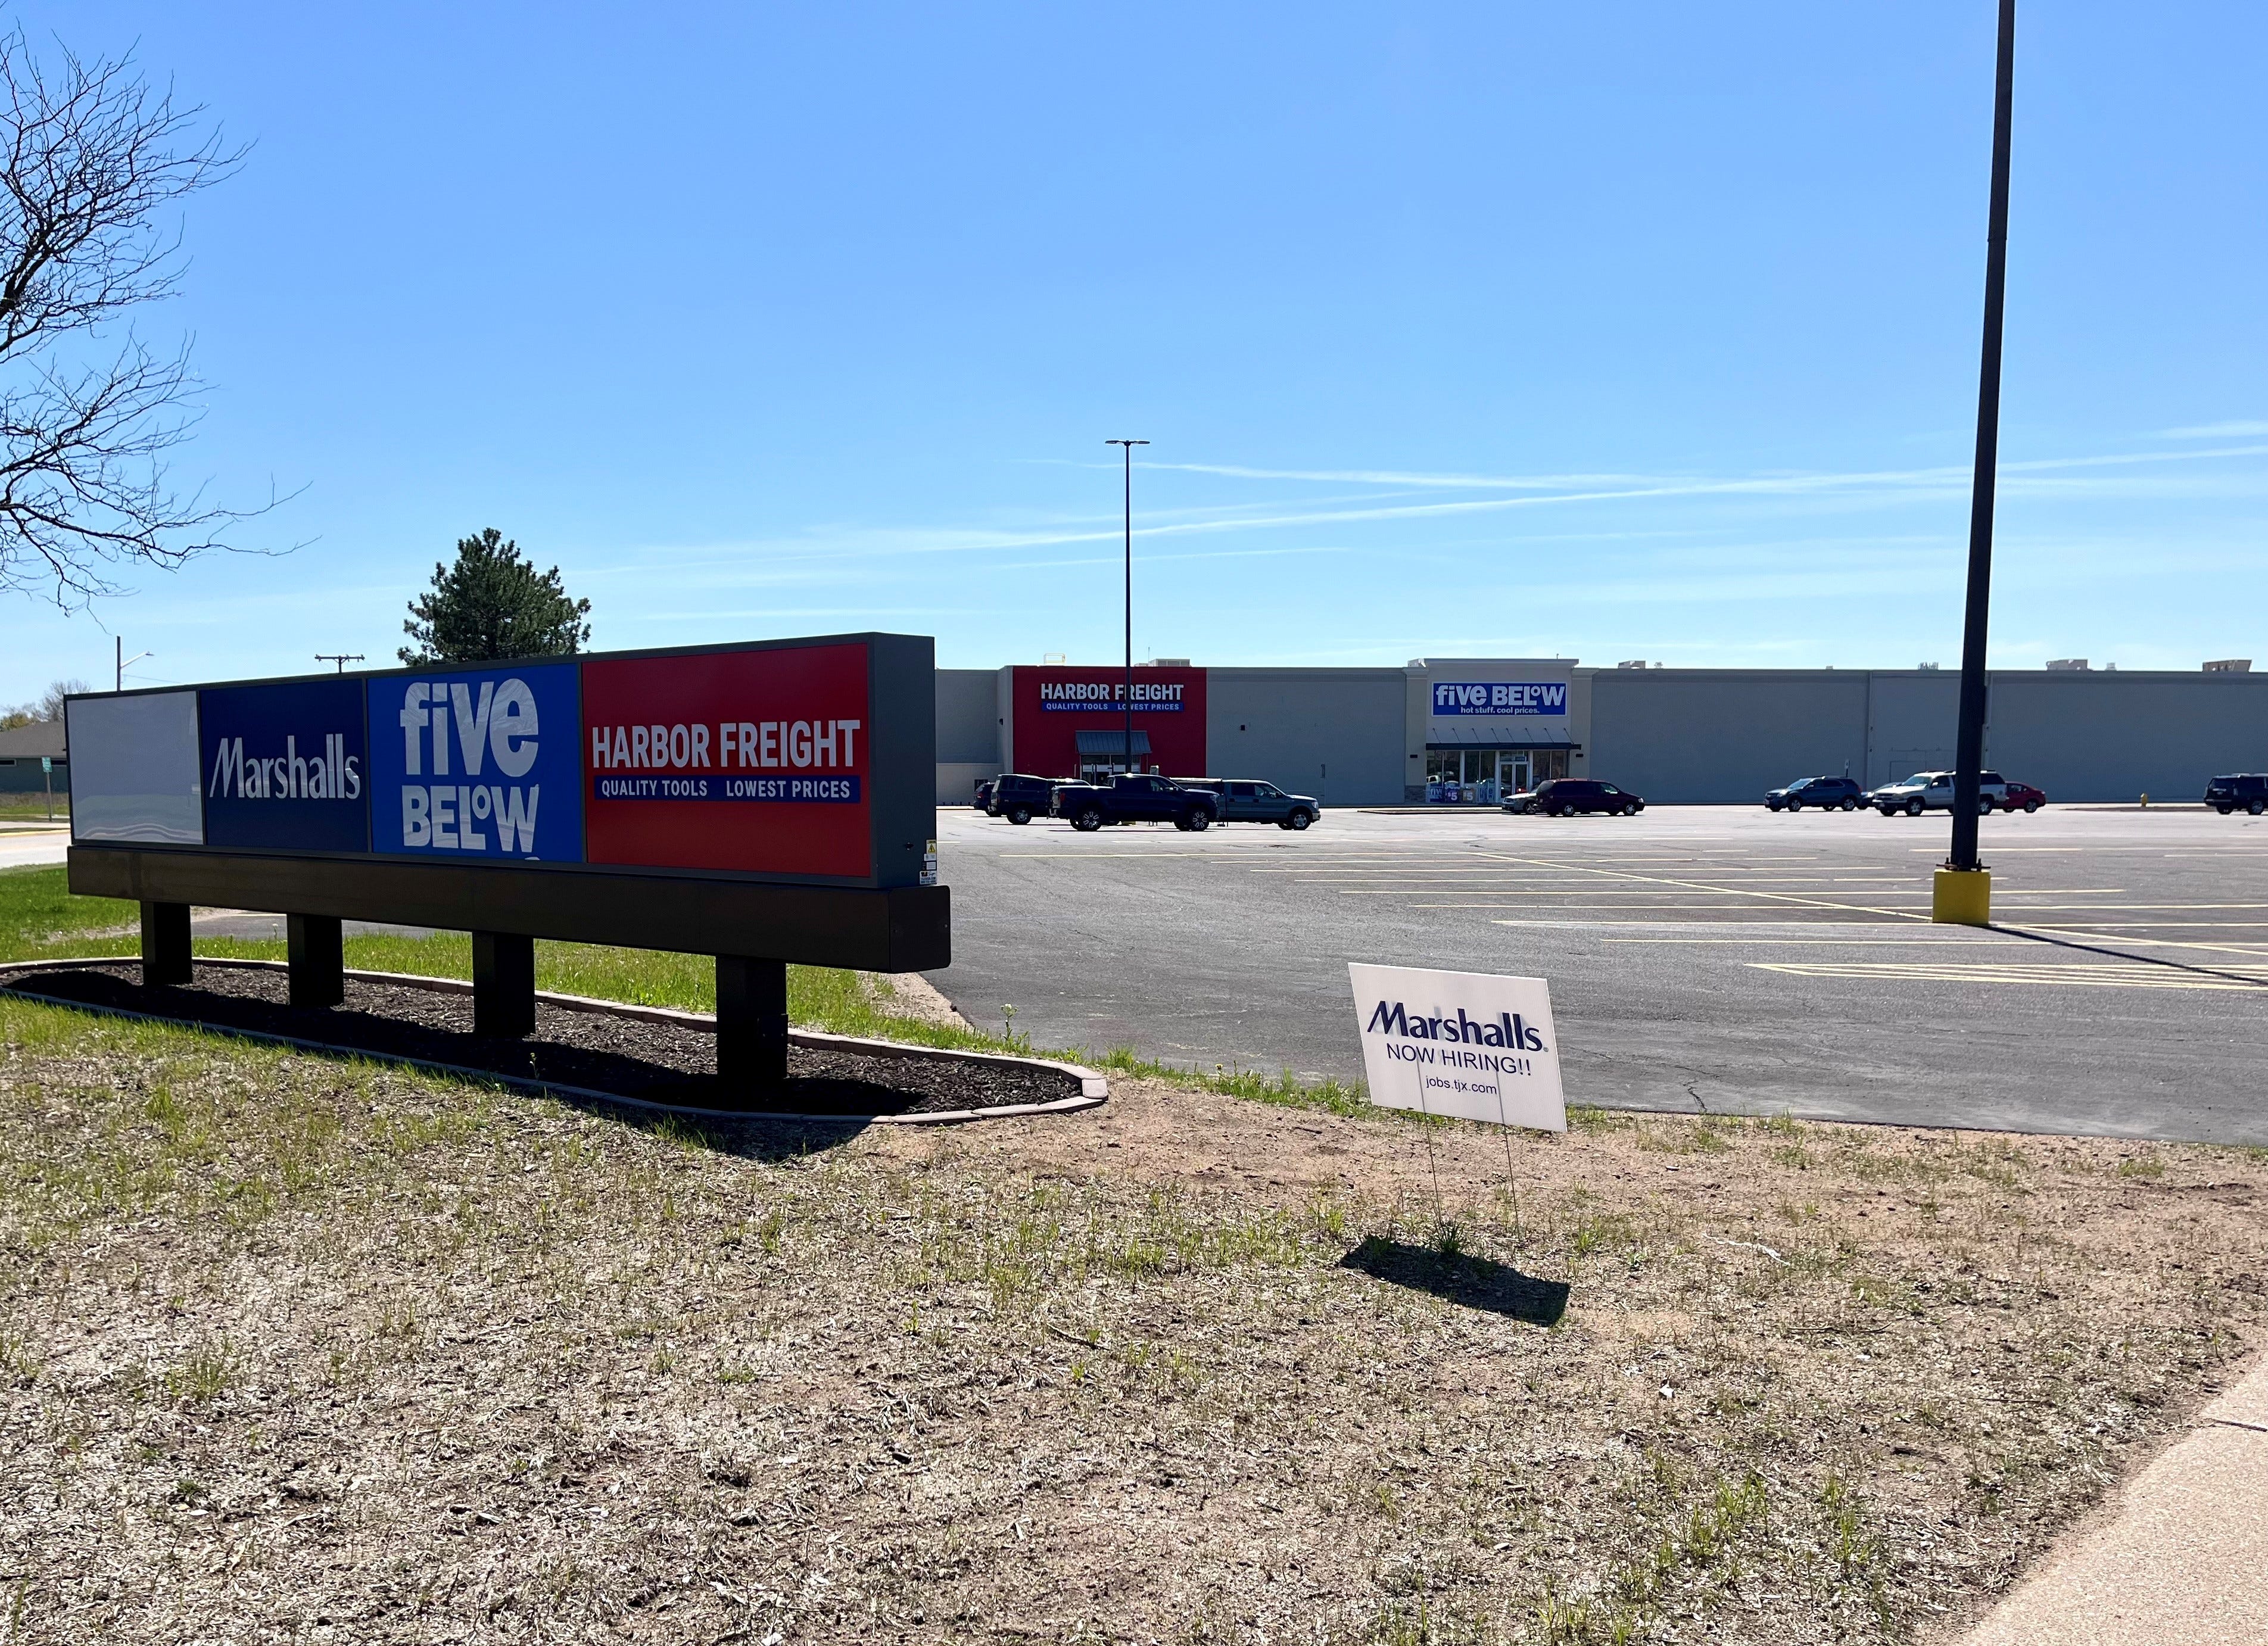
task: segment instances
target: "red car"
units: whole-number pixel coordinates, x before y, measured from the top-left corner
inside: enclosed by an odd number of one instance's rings
[[[2004,809],[2011,812],[2019,809],[2028,813],[2036,812],[2048,799],[2044,792],[2027,784],[2012,781],[2007,783]]]

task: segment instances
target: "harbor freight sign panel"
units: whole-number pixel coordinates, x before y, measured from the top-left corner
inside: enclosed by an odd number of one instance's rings
[[[578,665],[539,665],[442,671],[371,679],[368,687],[374,790],[371,810],[373,851],[389,855],[573,863],[583,859]]]
[[[1562,1131],[1567,1128],[1557,1043],[1546,981],[1535,978],[1349,964],[1371,1101],[1381,1106],[1498,1124]]]
[[[862,634],[666,652],[615,654],[72,697],[67,707],[76,767],[88,774],[74,812],[74,843],[522,867],[681,872],[797,884],[887,888],[921,885],[934,836],[934,644],[925,637]]]
[[[1011,671],[1010,740],[1014,770],[1036,775],[1076,778],[1088,761],[1123,762],[1129,672],[1121,666],[1018,665]],[[1131,671],[1133,728],[1149,746],[1146,753],[1138,739],[1137,763],[1178,777],[1207,775],[1206,670],[1192,667],[1140,665]],[[1121,743],[1090,736],[1086,760],[1082,760],[1080,734],[1106,732],[1118,731]]]
[[[865,647],[843,646],[595,661],[583,667],[587,772],[587,856],[590,862],[822,876],[863,874],[870,835],[873,711]]]
[[[1567,715],[1568,687],[1565,681],[1442,681],[1433,682],[1432,714],[1436,717],[1479,717],[1485,718],[1564,717]]]

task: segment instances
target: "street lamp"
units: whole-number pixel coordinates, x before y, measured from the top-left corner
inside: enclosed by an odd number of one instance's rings
[[[1999,0],[1992,174],[1988,223],[1988,252],[1950,853],[1933,880],[1933,918],[1940,922],[1984,925],[1990,922],[1990,876],[1978,860],[1978,832],[1984,732],[1986,711],[1985,667],[2000,389],[2010,160],[2014,0]]]
[[[1130,459],[1133,447],[1149,444],[1145,439],[1111,439],[1105,442],[1123,448],[1124,467],[1125,662],[1124,702],[1125,751],[1125,770],[1130,774],[1134,768],[1131,621]]]
[[[124,670],[134,664],[155,656],[155,652],[144,651],[131,658],[125,658],[122,650],[122,636],[114,636],[115,667],[114,689],[122,691]]]

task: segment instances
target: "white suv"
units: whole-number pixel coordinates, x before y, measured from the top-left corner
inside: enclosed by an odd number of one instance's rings
[[[1903,780],[1883,785],[1866,795],[1865,801],[1887,817],[1902,811],[1911,816],[1918,816],[1928,810],[1950,810],[1953,805],[1955,774],[1948,770],[1918,773]],[[2000,774],[1987,769],[1980,774],[1978,810],[1982,815],[2004,807],[2007,787]]]

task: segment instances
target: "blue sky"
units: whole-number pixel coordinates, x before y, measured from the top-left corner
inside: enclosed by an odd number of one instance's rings
[[[1118,434],[1151,438],[1137,475],[1137,652],[1216,663],[1394,664],[1431,652],[1796,666],[1956,663],[1990,141],[1991,2],[1342,7],[307,5],[18,0],[17,18],[88,54],[127,48],[256,147],[240,175],[188,205],[186,295],[139,321],[151,337],[194,334],[207,416],[179,468],[228,502],[297,494],[239,534],[284,557],[215,556],[76,617],[11,599],[0,701],[107,672],[115,632],[149,683],[298,671],[320,650],[392,658],[405,605],[459,536],[494,524],[594,601],[595,645],[627,648],[873,627],[934,634],[948,665],[1118,655]],[[2268,386],[2268,198],[2257,68],[2268,54],[2268,8],[2035,2],[2021,20],[1994,662],[2020,667],[2072,654],[2144,668],[2267,653]]]

